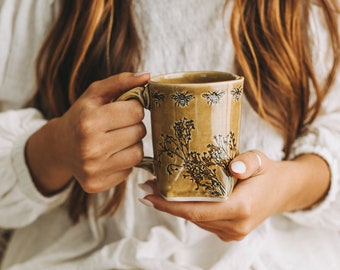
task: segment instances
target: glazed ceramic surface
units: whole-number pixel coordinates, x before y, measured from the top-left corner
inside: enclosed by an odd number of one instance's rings
[[[167,200],[184,201],[217,201],[224,200],[230,195],[237,180],[230,173],[228,167],[230,161],[238,154],[241,107],[241,101],[243,90],[243,78],[229,73],[212,71],[198,71],[169,74],[155,77],[151,79],[145,89],[139,91],[136,95],[151,112],[152,134],[154,153],[153,165],[159,191]]]

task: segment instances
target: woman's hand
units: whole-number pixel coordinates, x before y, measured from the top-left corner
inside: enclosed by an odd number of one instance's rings
[[[329,185],[329,170],[324,160],[315,155],[305,155],[300,157],[293,161],[274,161],[269,159],[262,153],[258,151],[249,151],[238,156],[231,162],[230,169],[234,175],[240,179],[229,198],[224,202],[169,202],[163,199],[156,189],[155,182],[149,181],[146,183],[152,187],[154,194],[148,195],[143,199],[149,201],[157,209],[188,220],[196,224],[200,227],[215,234],[224,241],[241,240],[264,220],[268,217],[274,214],[292,210],[303,209],[312,205],[322,198],[327,192]]]
[[[143,151],[141,141],[145,135],[146,131],[142,121],[144,114],[143,107],[135,100],[120,102],[112,102],[129,89],[145,84],[149,78],[149,73],[135,76],[131,73],[123,73],[92,84],[64,115],[50,121],[41,129],[36,132],[28,141],[26,149],[26,157],[33,177],[38,188],[45,194],[52,194],[65,186],[72,177],[76,178],[85,191],[92,193],[107,190],[125,180],[130,172],[132,167],[141,161],[143,157]]]

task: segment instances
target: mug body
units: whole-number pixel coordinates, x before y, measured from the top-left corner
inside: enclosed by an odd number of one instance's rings
[[[241,101],[243,89],[243,77],[224,72],[212,71],[195,71],[162,75],[152,78],[148,85],[150,105],[154,154],[154,166],[158,189],[165,199],[172,201],[216,201],[225,200],[230,194],[237,180],[230,173],[228,168],[230,161],[239,153],[239,137],[241,109]]]

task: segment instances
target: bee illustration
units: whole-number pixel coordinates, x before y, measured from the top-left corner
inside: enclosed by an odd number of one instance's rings
[[[224,92],[214,91],[209,91],[209,92],[202,94],[202,97],[206,99],[209,105],[214,105],[218,104],[221,99],[225,94]]]
[[[193,99],[194,99],[194,96],[191,94],[187,92],[177,92],[174,94],[170,95],[170,97],[174,100],[175,100],[177,106],[181,107],[185,107],[188,106],[189,102]]]
[[[236,101],[239,101],[241,97],[243,91],[243,87],[241,86],[236,86],[238,87],[234,87],[231,92],[232,95]]]
[[[154,92],[152,95],[152,99],[153,103],[157,106],[161,106],[159,105],[164,101],[165,95],[162,93],[158,92]]]

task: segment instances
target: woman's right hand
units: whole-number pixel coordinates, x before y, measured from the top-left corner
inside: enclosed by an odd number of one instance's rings
[[[115,186],[126,179],[133,166],[139,163],[143,157],[143,150],[141,142],[146,133],[142,120],[144,116],[144,110],[140,103],[134,100],[114,102],[120,95],[128,90],[146,83],[149,78],[149,74],[143,74],[136,76],[132,73],[123,73],[95,82],[85,91],[63,116],[53,119],[31,136],[27,143],[26,150],[26,159],[36,186],[45,195],[50,195],[65,187],[72,177],[76,179],[85,191],[91,193],[103,191]]]

